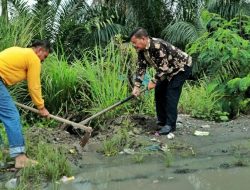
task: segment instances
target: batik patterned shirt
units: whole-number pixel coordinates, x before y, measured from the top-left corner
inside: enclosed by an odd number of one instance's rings
[[[154,67],[156,71],[156,73],[153,80],[151,81],[156,82],[161,81],[166,79],[170,81],[174,75],[178,74],[180,71],[184,71],[185,64],[186,65],[190,67],[192,64],[192,58],[186,53],[177,48],[171,44],[162,40],[163,39],[153,38],[149,38],[148,44],[147,45],[145,49],[138,52],[138,60],[137,64],[135,84],[136,86],[140,86],[144,78],[144,76],[146,72],[147,67]]]

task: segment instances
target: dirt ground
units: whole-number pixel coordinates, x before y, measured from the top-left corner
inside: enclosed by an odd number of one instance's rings
[[[111,138],[123,127],[127,127],[131,145],[128,148],[134,151],[138,151],[142,146],[152,148],[161,148],[165,146],[181,160],[187,157],[194,157],[199,158],[211,156],[212,157],[221,156],[230,157],[240,157],[241,163],[233,163],[240,165],[240,164],[244,165],[249,164],[241,160],[250,157],[250,115],[242,115],[236,119],[231,121],[218,123],[211,121],[198,120],[187,115],[179,115],[178,119],[176,132],[174,133],[175,137],[171,140],[166,136],[156,136],[155,133],[157,127],[155,123],[155,118],[143,115],[124,115],[107,123],[105,130],[95,131],[86,146],[83,148],[79,146],[79,135],[82,135],[81,131],[77,132],[73,130],[63,131],[59,129],[43,128],[31,127],[26,134],[26,138],[32,143],[36,144],[41,141],[51,144],[56,147],[62,147],[67,154],[67,156],[71,163],[77,166],[79,162],[77,161],[82,161],[83,156],[87,152],[98,152],[105,141]],[[209,132],[208,136],[196,136],[194,131]],[[227,161],[219,163],[223,167],[231,167],[232,161],[228,164]]]
[[[78,164],[78,160],[81,160],[83,156],[87,152],[99,151],[105,141],[113,137],[121,128],[127,127],[131,145],[128,147],[132,150],[137,151],[142,145],[151,148],[156,145],[162,147],[167,145],[171,152],[175,153],[179,159],[191,156],[194,156],[198,158],[210,156],[213,157],[219,156],[234,157],[240,157],[241,163],[243,158],[249,158],[250,154],[250,115],[242,115],[236,119],[228,122],[218,122],[199,120],[186,115],[179,115],[178,119],[176,132],[174,133],[175,137],[171,140],[166,136],[156,136],[155,133],[157,127],[155,123],[155,118],[143,115],[124,115],[106,124],[107,128],[105,130],[95,131],[92,138],[90,138],[88,144],[83,148],[79,146],[79,134],[82,135],[78,130],[77,134],[75,131],[69,130],[69,132],[56,129],[42,128],[38,128],[34,127],[29,130],[27,136],[32,143],[36,143],[40,140],[64,148],[68,153],[68,157],[71,162],[76,165]],[[194,134],[198,132],[206,132],[208,136],[198,136]],[[226,163],[221,163],[222,166]],[[241,164],[247,164],[246,162]]]
[[[124,181],[124,186],[125,187],[120,189],[127,189],[128,185],[135,185],[138,181],[136,177],[141,176],[148,176],[144,179],[146,185],[144,189],[151,189],[155,184],[151,182],[155,178],[159,181],[158,185],[158,189],[165,189],[166,184],[176,186],[181,185],[180,181],[175,183],[168,180],[170,176],[183,174],[181,179],[185,179],[185,175],[196,173],[199,178],[199,175],[210,173],[203,179],[207,179],[218,174],[218,181],[221,181],[220,174],[213,171],[225,171],[224,175],[230,170],[239,172],[238,176],[243,175],[245,170],[249,173],[250,159],[250,115],[242,115],[236,119],[228,122],[222,122],[218,123],[211,121],[198,120],[187,115],[179,115],[177,125],[177,129],[174,133],[174,138],[171,139],[167,136],[159,136],[155,135],[157,127],[155,123],[155,118],[143,115],[124,115],[108,122],[107,123],[105,129],[95,131],[84,148],[79,145],[79,137],[78,133],[82,135],[81,131],[76,132],[70,128],[66,131],[58,129],[32,127],[27,131],[25,135],[29,142],[35,145],[42,141],[63,149],[72,165],[77,171],[76,175],[82,177],[83,181],[87,179],[97,185],[96,177],[98,174],[101,185],[103,181],[110,181],[111,185],[115,186],[109,189],[116,189],[116,184],[121,185],[122,183],[112,183],[118,179],[133,179],[130,177],[126,178],[127,174],[133,171],[135,176],[135,181]],[[117,157],[106,157],[101,150],[104,143],[111,139],[121,131],[121,129],[126,129],[129,141],[126,146],[121,149]],[[140,154],[140,151],[146,149],[150,152],[146,157],[142,164],[133,164],[131,158],[141,159],[133,152]],[[168,159],[161,159],[165,152],[170,152],[174,159],[169,161],[169,165],[165,171],[162,167],[164,163],[168,162]],[[0,172],[0,184],[5,182],[7,176],[13,174],[6,172]],[[82,183],[75,182],[72,186],[79,185],[78,189],[82,189]],[[216,178],[214,187],[218,188]],[[106,179],[108,172],[111,175]],[[182,188],[187,186],[184,182]],[[174,176],[176,180],[181,178]],[[238,180],[238,184],[243,183]],[[176,190],[181,188],[172,188]],[[138,187],[142,184],[139,182]],[[118,176],[117,170],[120,172]],[[155,172],[153,176],[152,172]]]

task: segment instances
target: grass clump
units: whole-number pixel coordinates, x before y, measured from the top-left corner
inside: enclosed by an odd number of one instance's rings
[[[82,71],[81,82],[85,88],[80,92],[82,103],[87,102],[89,106],[88,111],[90,115],[92,115],[97,112],[127,97],[129,92],[128,77],[127,79],[128,74],[127,55],[123,55],[118,49],[117,50],[112,42],[111,44],[104,49],[96,47],[94,52],[85,53],[83,58],[81,61],[83,65]],[[115,117],[122,110],[126,109],[130,104],[125,104],[122,106],[118,107],[111,112],[107,112],[106,116]]]
[[[200,80],[198,84],[194,85],[192,85],[188,83],[186,83],[183,89],[182,94],[180,99],[179,108],[180,111],[185,113],[192,114],[190,115],[197,118],[208,119],[213,119],[218,116],[218,114],[222,115],[221,108],[219,104],[219,100],[224,96],[217,89],[217,84],[215,83],[208,83],[204,80]]]
[[[114,156],[118,154],[128,143],[129,139],[129,137],[127,129],[123,128],[122,128],[110,139],[105,140],[103,144],[103,151],[106,156]]]
[[[70,176],[72,175],[72,171],[69,163],[62,149],[54,147],[51,145],[41,142],[40,142],[34,147],[28,147],[28,152],[31,157],[37,160],[39,163],[37,166],[33,167],[28,167],[21,170],[20,181],[20,182],[17,189],[19,190],[26,189],[42,189],[42,183],[45,182],[49,181],[55,184],[55,182],[59,180],[62,176]]]
[[[170,151],[166,151],[165,153],[164,151],[164,163],[166,167],[170,167],[172,165],[174,158],[171,152]]]
[[[135,163],[143,163],[144,161],[144,159],[145,155],[143,154],[135,154],[133,157]]]

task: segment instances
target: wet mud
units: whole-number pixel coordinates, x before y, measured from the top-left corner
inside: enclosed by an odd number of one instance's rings
[[[42,140],[55,146],[62,147],[67,150],[75,150],[73,154],[69,151],[67,155],[74,169],[75,179],[72,183],[66,184],[61,184],[60,189],[121,189],[164,189],[167,187],[171,189],[203,190],[216,189],[225,189],[232,190],[240,188],[242,190],[250,188],[250,182],[246,176],[250,175],[250,115],[243,115],[232,121],[219,123],[195,119],[187,115],[179,115],[177,129],[174,133],[175,137],[171,140],[166,136],[156,136],[155,133],[158,127],[155,123],[155,118],[142,115],[126,115],[108,122],[105,129],[96,131],[94,136],[90,139],[88,144],[83,149],[79,144],[79,135],[56,129],[38,128],[31,128],[26,135],[32,143],[37,143]],[[103,145],[117,134],[122,128],[126,129],[127,143],[124,147],[120,147],[119,152],[114,156],[108,156],[104,154]],[[204,132],[208,132],[206,136],[195,135],[195,131]],[[52,189],[50,185],[44,189]]]

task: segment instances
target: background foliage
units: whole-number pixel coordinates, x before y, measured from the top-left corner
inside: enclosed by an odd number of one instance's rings
[[[65,117],[71,117],[80,120],[130,95],[135,70],[136,54],[132,47],[125,42],[130,31],[139,26],[146,28],[151,36],[160,37],[172,43],[192,55],[194,61],[192,80],[184,88],[180,103],[180,111],[191,114],[196,117],[220,120],[220,116],[232,118],[236,116],[241,112],[248,113],[249,97],[249,69],[250,50],[249,39],[250,35],[249,6],[249,0],[229,0],[225,1],[213,0],[140,0],[136,1],[128,0],[97,0],[87,3],[83,0],[37,0],[32,7],[22,0],[1,0],[1,6],[2,10],[0,20],[0,50],[15,45],[25,47],[35,38],[41,38],[50,40],[54,47],[55,52],[47,60],[43,66],[42,80],[43,92],[47,107],[53,113],[59,113]],[[154,96],[152,91],[144,96],[106,115],[105,117],[113,117],[125,112],[137,112],[154,115]],[[17,86],[11,88],[13,96],[20,102],[31,104],[26,88],[26,84],[22,83]],[[197,104],[189,102],[199,93],[203,94]],[[150,71],[147,76],[153,76],[154,72]],[[240,87],[243,83],[245,88]],[[201,101],[210,103],[205,104]]]

